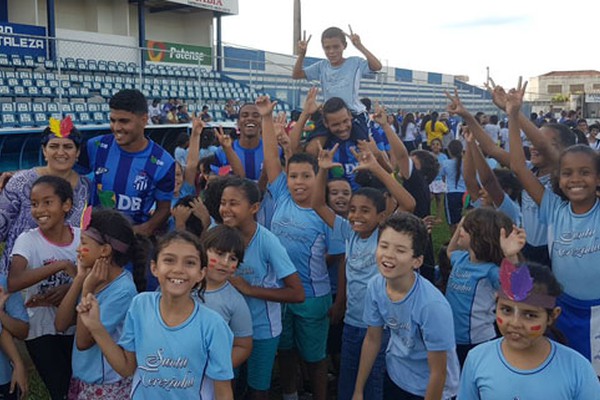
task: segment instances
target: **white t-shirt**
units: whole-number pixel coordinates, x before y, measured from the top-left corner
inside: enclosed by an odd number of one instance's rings
[[[77,260],[76,250],[80,242],[80,228],[71,227],[73,238],[72,242],[65,245],[53,243],[43,236],[39,228],[32,229],[21,234],[15,242],[11,256],[19,255],[27,260],[27,269],[35,269],[49,264],[56,261],[67,260],[75,264]],[[53,306],[47,307],[27,307],[30,323],[29,335],[26,340],[34,339],[44,335],[52,335],[61,334],[56,331],[54,324],[57,308]],[[25,304],[34,296],[42,294],[53,288],[73,281],[63,270],[25,289]],[[67,330],[64,334],[74,334],[74,326]]]

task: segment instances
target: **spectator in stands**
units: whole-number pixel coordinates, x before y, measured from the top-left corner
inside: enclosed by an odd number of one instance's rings
[[[181,165],[185,169],[189,150],[190,138],[186,132],[181,132],[177,138],[176,142],[176,146],[174,151],[174,155],[175,161]]]
[[[226,115],[226,119],[230,120],[234,120],[238,119],[239,109],[236,102],[232,99],[231,99],[229,100],[228,100],[224,108],[225,113]]]
[[[341,98],[351,111],[353,116],[360,124],[364,136],[360,139],[367,139],[369,117],[365,107],[359,100],[358,90],[361,78],[368,76],[373,72],[381,70],[382,64],[362,43],[359,35],[353,33],[349,25],[351,34],[347,34],[339,28],[331,27],[322,32],[321,43],[327,59],[314,63],[304,68],[304,61],[310,37],[306,40],[306,33],[298,45],[298,56],[292,74],[292,79],[306,79],[310,81],[319,80],[325,101],[335,97]],[[350,39],[352,43],[366,58],[352,57],[344,58],[343,53],[347,46],[346,37]],[[327,130],[320,119],[316,124],[316,128],[313,137],[325,135]]]
[[[151,106],[149,106],[148,110],[149,124],[155,125],[159,125],[161,122],[161,116],[160,99],[156,98],[157,99],[154,99]]]
[[[164,104],[162,108],[161,115],[161,123],[164,124],[170,123],[170,121],[168,118],[169,113],[171,113],[174,109],[176,105],[176,101],[175,98],[169,98],[167,103]]]
[[[187,110],[187,105],[185,104],[181,104],[177,106],[177,122],[180,123],[189,123],[191,120],[190,116]]]
[[[80,151],[81,137],[80,133],[67,118],[61,123],[51,119],[51,126],[43,131],[41,141],[44,158],[46,162],[45,166],[19,171],[12,176],[0,194],[0,242],[5,242],[0,262],[0,275],[7,275],[9,263],[9,258],[16,238],[22,233],[30,229],[36,228],[37,224],[33,218],[31,212],[30,194],[33,183],[40,177],[46,175],[57,176],[66,180],[72,185],[74,194],[72,211],[66,220],[70,225],[78,227],[83,210],[89,199],[90,189],[90,181],[76,173],[73,168]],[[54,294],[56,290],[52,290],[48,295]]]
[[[201,112],[200,117],[203,122],[211,122],[213,119],[210,113],[209,112],[209,107],[206,105],[204,105]]]
[[[135,232],[149,236],[160,230],[168,218],[174,189],[175,161],[167,151],[144,135],[144,130],[148,116],[147,102],[143,94],[138,90],[126,89],[115,94],[110,101],[110,127],[113,134],[98,136],[90,139],[80,158],[80,166],[86,173],[93,172],[93,187],[91,205],[114,208],[122,212],[132,220]]]

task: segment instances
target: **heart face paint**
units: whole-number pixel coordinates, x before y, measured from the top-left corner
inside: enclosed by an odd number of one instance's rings
[[[503,325],[504,323],[503,319],[499,317],[497,317],[496,320],[498,325]]]
[[[82,247],[78,250],[82,253],[85,254],[90,252],[89,248],[85,247]]]
[[[211,268],[215,268],[216,264],[217,266],[218,260],[213,258],[209,258],[208,262],[209,260],[208,267]]]

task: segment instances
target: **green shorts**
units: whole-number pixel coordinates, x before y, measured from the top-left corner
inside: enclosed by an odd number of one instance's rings
[[[261,340],[253,340],[253,347],[252,352],[247,362],[247,382],[249,387],[255,390],[264,391],[269,390],[271,385],[272,371],[280,337],[278,336],[274,338]]]
[[[309,362],[319,362],[326,358],[326,349],[329,325],[328,311],[332,303],[331,295],[328,294],[324,296],[312,298],[307,298],[303,303],[295,304],[287,304],[284,309],[282,321],[283,329],[282,333],[280,337],[279,349],[284,350],[291,350],[296,348],[304,361]]]

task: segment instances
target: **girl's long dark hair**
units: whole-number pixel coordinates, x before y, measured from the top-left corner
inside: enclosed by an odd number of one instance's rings
[[[458,140],[452,140],[448,145],[448,150],[449,154],[452,158],[456,159],[455,182],[455,186],[457,186],[461,175],[462,167],[462,156],[463,148],[462,143]]]

